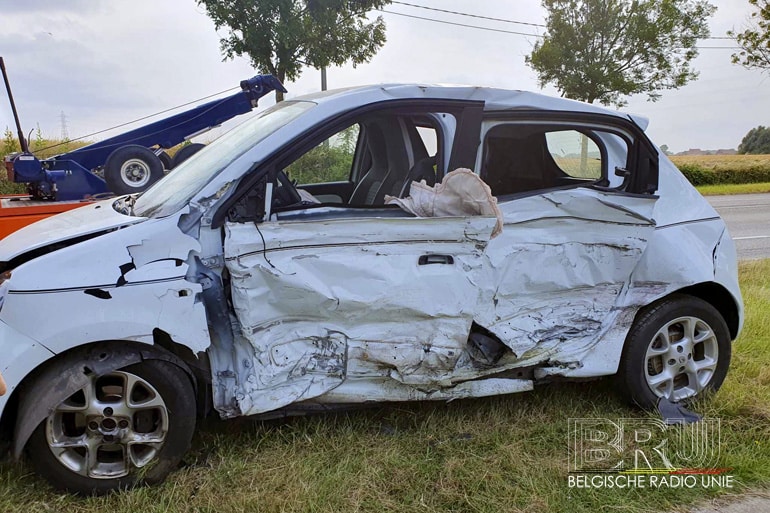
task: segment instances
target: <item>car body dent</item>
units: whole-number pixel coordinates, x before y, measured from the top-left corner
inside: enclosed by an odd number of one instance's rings
[[[0,248],[0,261],[7,262],[14,258],[44,246],[63,242],[73,238],[80,237],[142,222],[146,218],[138,217],[133,217],[117,212],[111,205],[117,200],[113,198],[82,207],[57,215],[46,218],[34,224],[34,228],[25,227],[5,237]]]
[[[565,369],[581,367],[580,356],[605,339],[606,332],[614,326],[620,313],[616,307],[618,299],[627,287],[628,277],[641,259],[656,225],[652,217],[656,198],[616,194],[586,189],[570,189],[531,196],[499,203],[505,219],[504,232],[489,244],[486,252],[488,271],[479,287],[486,292],[474,321],[498,336],[519,358],[518,365],[527,366],[550,361]],[[608,361],[603,366],[590,369],[599,375],[612,373],[616,362]]]
[[[105,340],[132,340],[152,344],[154,328],[164,330],[175,340],[182,341],[195,353],[206,350],[210,342],[204,309],[197,297],[202,285],[185,280],[190,255],[199,252],[200,246],[197,240],[182,233],[171,219],[160,219],[138,224],[102,235],[39,257],[14,268],[0,316],[2,321],[16,327],[28,337],[57,353],[78,345]],[[32,310],[46,312],[46,323],[25,322]]]
[[[214,406],[223,417],[269,412],[299,402],[361,402],[369,400],[448,399],[530,390],[532,378],[508,379],[492,376],[508,370],[536,367],[532,377],[590,377],[616,373],[625,338],[640,307],[679,290],[702,283],[718,283],[731,293],[742,320],[735,248],[717,214],[662,154],[659,165],[659,197],[586,187],[542,191],[498,202],[505,219],[503,234],[489,241],[496,219],[484,217],[411,218],[407,214],[362,216],[327,206],[257,223],[228,223],[220,230],[211,228],[212,217],[249,173],[260,173],[260,164],[291,142],[362,105],[419,98],[486,101],[486,110],[540,109],[635,118],[591,105],[524,92],[477,88],[385,85],[313,97],[318,107],[277,130],[232,162],[198,192],[188,207],[169,217],[157,219],[132,218],[115,212],[108,201],[66,213],[17,232],[0,243],[0,261],[7,262],[33,248],[47,244],[95,233],[102,235],[30,260],[13,269],[0,315],[0,349],[11,346],[10,336],[20,341],[3,371],[11,386],[51,356],[81,345],[114,339],[153,344],[153,330],[162,329],[177,343],[209,356]],[[468,349],[468,334],[479,327],[505,347],[495,363],[479,361]],[[423,255],[452,256],[451,262],[420,266]],[[46,312],[46,322],[30,323],[30,311]]]
[[[233,306],[241,327],[239,342],[251,345],[256,369],[240,365],[233,371],[238,378],[234,385],[241,415],[259,413],[324,394],[342,383],[347,374],[384,375],[403,383],[425,386],[478,376],[464,350],[479,295],[468,274],[480,270],[483,252],[497,219],[486,217],[458,218],[402,218],[342,219],[313,222],[268,222],[260,224],[227,223],[224,251],[230,276]],[[431,253],[453,255],[452,264],[419,265],[420,256]]]

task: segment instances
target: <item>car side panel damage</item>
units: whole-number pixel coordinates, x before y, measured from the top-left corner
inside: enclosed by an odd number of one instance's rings
[[[469,276],[481,271],[483,252],[497,219],[488,217],[452,218],[343,219],[314,222],[267,222],[259,225],[231,223],[226,226],[225,256],[231,279],[232,302],[240,325],[234,356],[251,355],[233,363],[234,382],[230,385],[241,414],[259,413],[324,394],[340,385],[349,376],[387,377],[400,383],[435,389],[478,376],[484,369],[477,368],[466,350],[473,314],[476,310],[480,294]],[[214,375],[214,387],[222,381]]]
[[[57,354],[71,347],[74,339],[81,344],[106,340],[132,340],[152,344],[154,328],[168,332],[172,339],[184,343],[195,353],[206,350],[210,342],[204,307],[200,300],[201,285],[185,279],[190,255],[199,253],[200,246],[197,240],[181,232],[176,226],[149,221],[125,230],[118,230],[38,258],[13,270],[13,281],[0,315],[0,319],[18,328],[26,335]],[[30,310],[46,311],[47,323],[23,322]],[[82,263],[83,254],[93,255],[100,263],[95,269]],[[42,275],[38,270],[42,268],[68,270]]]
[[[184,344],[195,354],[205,351],[210,343],[209,329],[201,296],[203,284],[187,278],[189,261],[199,253],[200,246],[197,240],[183,233],[175,225],[161,224],[166,229],[159,235],[157,222],[149,221],[125,230],[118,230],[42,256],[13,270],[13,279],[0,313],[0,320],[11,326],[19,326],[19,333],[55,354],[72,351],[74,341],[89,354],[81,353],[73,360],[63,356],[56,360],[56,369],[51,375],[57,377],[55,389],[38,395],[40,387],[49,387],[38,383],[34,401],[21,397],[14,440],[17,456],[32,431],[63,399],[78,391],[90,373],[102,374],[151,356],[155,330],[162,330],[174,341]],[[32,310],[46,312],[46,322],[38,323],[23,322]],[[94,255],[100,265],[93,271],[79,261],[85,254]],[[66,363],[73,361],[85,361],[94,363],[67,368]],[[40,268],[69,270],[41,275]],[[131,342],[143,343],[130,350]],[[125,355],[136,355],[134,360]]]
[[[557,191],[499,202],[505,219],[504,233],[491,241],[486,251],[486,271],[479,285],[485,295],[473,320],[496,335],[518,356],[520,366],[547,362],[564,369],[581,367],[579,356],[596,344],[624,313],[615,306],[626,291],[629,277],[641,259],[656,225],[651,216],[656,198],[616,194],[582,188]],[[618,362],[609,360],[595,371],[611,374]]]
[[[234,397],[237,403],[217,406],[227,415],[260,413],[315,397],[328,401],[355,400],[367,379],[392,379],[394,398],[415,394],[461,397],[461,391],[446,392],[458,384],[514,368],[546,363],[558,373],[581,366],[579,356],[593,348],[620,317],[627,330],[636,309],[616,309],[632,271],[639,262],[656,224],[651,216],[656,198],[614,194],[586,189],[570,189],[522,198],[501,205],[506,222],[504,232],[490,242],[490,234],[479,230],[484,217],[396,218],[313,220],[311,214],[301,222],[228,223],[225,250],[233,303],[240,329],[231,352],[238,355],[224,373],[215,370],[214,388],[231,390],[221,398]],[[618,363],[610,358],[594,371],[611,375]],[[419,265],[428,255],[440,265]]]

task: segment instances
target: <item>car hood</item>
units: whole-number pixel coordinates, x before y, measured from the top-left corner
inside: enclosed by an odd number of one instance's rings
[[[24,253],[46,246],[120,227],[138,223],[148,219],[143,217],[132,217],[118,212],[111,206],[116,199],[112,198],[62,213],[34,223],[15,232],[0,240],[0,261],[6,262]]]

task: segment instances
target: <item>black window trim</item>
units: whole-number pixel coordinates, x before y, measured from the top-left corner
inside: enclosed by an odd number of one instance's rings
[[[627,167],[632,171],[630,179],[623,190],[596,185],[592,186],[602,191],[635,196],[642,195],[654,195],[658,188],[659,168],[659,158],[657,150],[641,128],[630,119],[606,114],[562,111],[549,111],[533,109],[518,109],[514,110],[498,110],[484,111],[484,122],[494,121],[547,122],[557,123],[561,126],[565,126],[570,123],[580,124],[583,128],[615,133],[627,140],[629,147]],[[624,136],[623,132],[632,136],[634,140],[628,141]],[[538,191],[527,191],[524,195],[536,194]]]

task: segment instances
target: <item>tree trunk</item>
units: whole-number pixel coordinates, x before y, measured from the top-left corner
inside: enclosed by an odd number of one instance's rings
[[[285,70],[278,68],[276,74],[276,78],[284,85],[285,75],[286,75]],[[284,101],[284,92],[277,90],[275,92],[276,103]]]

